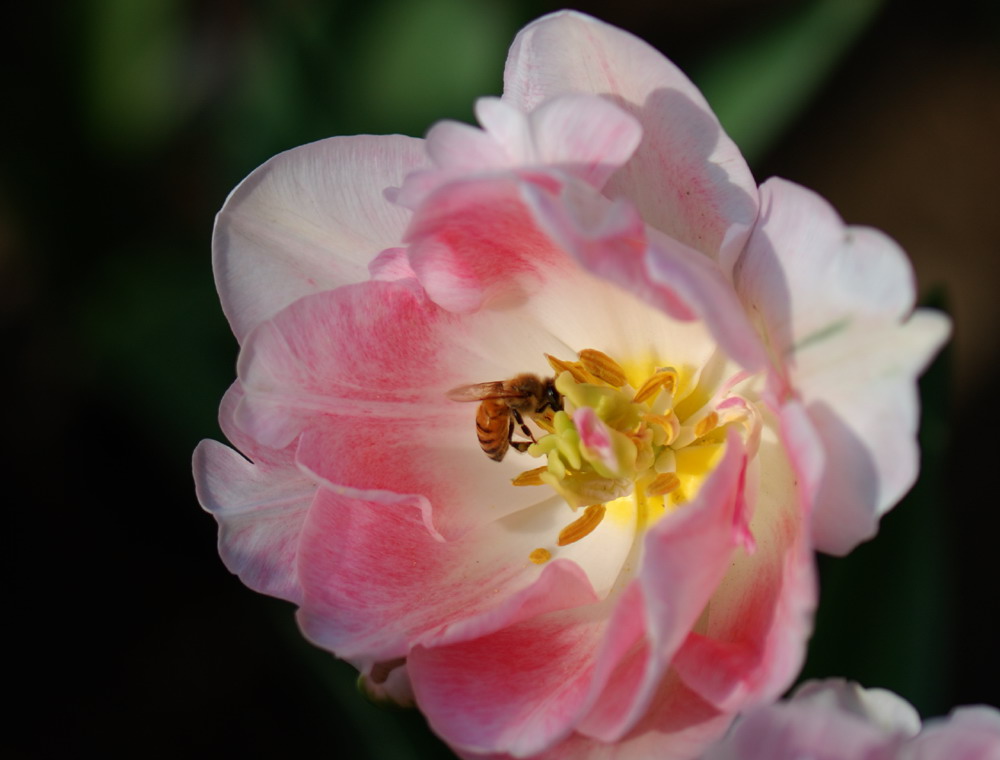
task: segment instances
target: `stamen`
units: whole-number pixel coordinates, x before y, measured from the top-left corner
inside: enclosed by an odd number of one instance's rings
[[[585,349],[579,352],[579,358],[584,367],[596,377],[614,387],[619,388],[626,384],[626,377],[623,369],[616,361],[604,353],[594,349]]]
[[[587,536],[596,529],[603,519],[606,511],[606,506],[602,503],[589,505],[582,516],[564,528],[559,534],[557,544],[563,546],[576,542]]]
[[[662,441],[658,435],[654,437],[654,441],[659,445],[664,445],[669,446],[676,438],[680,429],[680,425],[675,416],[672,412],[668,415],[645,414],[642,418],[650,425],[656,425],[664,431]]]
[[[652,398],[662,389],[672,393],[676,385],[677,375],[676,371],[668,367],[657,369],[656,373],[649,377],[636,392],[633,400],[636,403],[642,403]]]
[[[696,437],[701,437],[717,427],[719,420],[718,412],[712,411],[696,425],[695,432]]]
[[[646,489],[647,496],[662,496],[670,493],[677,489],[681,483],[679,477],[672,472],[658,474],[649,484]]]
[[[546,548],[537,548],[531,552],[528,559],[535,564],[543,564],[551,559],[551,554]]]
[[[583,368],[579,362],[567,362],[545,353],[545,356],[553,370],[558,373],[565,372],[569,372],[576,382],[581,383],[591,382],[594,378]]]
[[[543,485],[544,481],[540,479],[540,475],[548,470],[547,466],[541,466],[521,473],[511,480],[514,486],[528,486]]]

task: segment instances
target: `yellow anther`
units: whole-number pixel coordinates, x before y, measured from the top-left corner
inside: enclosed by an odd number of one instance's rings
[[[583,516],[566,526],[559,534],[557,544],[563,546],[579,541],[595,530],[604,518],[606,508],[604,504],[593,504],[586,508]]]
[[[652,442],[656,447],[668,446],[672,444],[677,437],[680,430],[680,425],[674,413],[671,411],[667,414],[649,414],[643,415],[643,419],[649,429],[652,433]]]
[[[626,382],[625,372],[615,360],[602,352],[594,349],[585,349],[579,352],[580,361],[591,374],[615,388],[623,386]]]
[[[521,473],[511,480],[514,486],[527,486],[542,485],[545,483],[538,477],[549,469],[545,466],[541,466]]]
[[[545,353],[545,356],[553,370],[558,373],[569,372],[576,382],[581,383],[593,382],[594,378],[582,366],[579,362],[567,362]]]
[[[695,431],[695,435],[700,438],[716,428],[719,422],[719,416],[717,412],[713,411],[696,424]]]
[[[546,548],[537,548],[531,552],[529,556],[530,561],[536,564],[543,564],[551,559],[551,554]]]
[[[656,476],[649,484],[646,489],[647,496],[662,496],[670,493],[677,489],[680,485],[680,478],[674,473],[670,472],[668,473],[662,473]]]
[[[636,392],[633,400],[636,403],[642,403],[653,398],[662,389],[672,393],[676,385],[677,375],[676,371],[671,368],[660,368],[642,384]]]

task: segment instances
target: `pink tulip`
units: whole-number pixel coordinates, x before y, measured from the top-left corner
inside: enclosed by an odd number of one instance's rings
[[[437,733],[465,757],[692,757],[724,729],[737,711],[779,697],[799,670],[816,600],[813,547],[841,553],[868,537],[915,478],[916,377],[947,335],[943,316],[913,309],[914,287],[906,257],[892,241],[875,231],[846,227],[822,199],[788,182],[772,179],[759,188],[697,89],[660,53],[626,33],[578,13],[562,12],[538,20],[518,34],[507,60],[504,97],[477,102],[479,128],[443,121],[422,140],[397,136],[332,138],[289,151],[264,164],[232,192],[216,222],[213,263],[223,308],[241,345],[237,380],[221,405],[221,426],[237,450],[206,440],[195,454],[200,503],[219,520],[222,560],[253,589],[295,602],[305,636],[356,666],[373,696],[418,704]],[[555,378],[555,404],[495,397],[502,382],[523,373]],[[527,409],[501,462],[511,402]],[[477,402],[489,387],[486,421],[477,431]]]
[[[863,689],[857,684],[835,678],[820,682],[807,682],[788,701],[751,710],[737,721],[727,735],[705,754],[704,760],[857,760],[1000,760],[1000,712],[990,706],[956,708],[948,718],[931,720],[922,729],[917,711],[899,696],[882,689]]]

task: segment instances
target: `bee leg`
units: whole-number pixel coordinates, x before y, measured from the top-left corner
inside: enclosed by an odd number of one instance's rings
[[[532,443],[537,443],[537,442],[532,433],[525,423],[521,413],[515,409],[511,409],[512,415],[516,421],[525,437],[529,438]],[[513,432],[513,424],[512,426],[511,433]]]

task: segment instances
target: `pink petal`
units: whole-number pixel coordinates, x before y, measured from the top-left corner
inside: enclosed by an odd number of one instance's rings
[[[762,475],[751,529],[758,548],[753,553],[737,552],[725,578],[712,596],[703,631],[690,634],[672,664],[688,686],[725,712],[735,712],[751,704],[777,699],[788,687],[801,668],[818,593],[804,509],[800,505],[795,483],[796,475],[782,449],[771,436],[766,436],[759,450],[757,464]]]
[[[766,365],[763,348],[731,286],[717,266],[686,246],[645,227],[635,211],[623,201],[612,203],[579,187],[566,187],[559,197],[535,185],[525,185],[523,191],[540,226],[589,271],[619,286],[676,319],[704,321],[727,354],[747,369],[758,369]]]
[[[414,498],[400,497],[392,501],[369,501],[344,496],[322,489],[309,513],[300,542],[299,575],[304,593],[299,622],[309,639],[349,660],[379,661],[403,657],[416,642],[460,642],[556,609],[594,603],[596,599],[584,574],[575,564],[557,560],[540,567],[529,561],[532,539],[509,532],[501,522],[493,522],[454,542],[441,542],[425,529],[419,506]]]
[[[868,723],[880,729],[886,736],[897,735],[912,737],[920,731],[921,726],[919,712],[904,699],[890,691],[878,688],[865,689],[857,683],[838,678],[808,681],[796,688],[792,700],[798,704],[806,704],[822,710],[835,710],[862,718]]]
[[[825,466],[818,488],[813,533],[819,549],[841,555],[875,534],[879,517],[891,508],[912,484],[917,470],[917,404],[915,380],[948,335],[948,322],[942,315],[921,309],[911,315],[914,293],[911,270],[903,252],[888,238],[874,230],[845,227],[830,206],[817,195],[785,181],[772,179],[762,186],[763,216],[738,267],[737,285],[748,310],[760,323],[773,353],[792,387],[778,392],[798,394],[825,450]]]
[[[899,753],[898,760],[1000,760],[1000,711],[993,707],[980,705],[955,709],[947,718],[929,721],[922,732]]]
[[[544,165],[561,168],[597,189],[601,189],[612,175],[631,158],[641,140],[642,131],[637,121],[628,114],[608,101],[589,96],[578,95],[557,98],[543,103],[530,114],[530,120],[539,157]]]
[[[745,161],[731,140],[726,136],[704,98],[685,75],[651,46],[626,32],[579,13],[562,11],[537,20],[521,31],[512,45],[506,66],[504,99],[529,112],[546,100],[571,93],[603,95],[639,119],[644,138],[628,164],[611,179],[605,190],[611,198],[622,197],[630,199],[646,222],[688,246],[718,259],[728,274],[745,241],[757,211],[756,187]]]
[[[227,568],[254,590],[298,603],[302,595],[295,570],[299,535],[317,486],[295,466],[293,449],[274,450],[254,444],[233,428],[230,421],[233,409],[243,393],[235,383],[223,399],[220,416],[224,431],[253,461],[247,459],[235,450],[214,441],[201,441],[194,454],[194,471],[197,495],[203,508],[212,513],[219,525],[219,552]]]
[[[734,525],[734,514],[741,508],[746,461],[745,452],[737,436],[730,434],[724,456],[693,501],[658,521],[645,535],[641,567],[636,581],[643,591],[647,622],[646,638],[653,655],[645,661],[643,668],[633,668],[630,688],[622,684],[597,701],[581,728],[588,735],[606,742],[618,741],[629,732],[648,709],[674,657],[728,570],[740,537]]]
[[[797,704],[793,701],[751,711],[736,723],[733,729],[725,738],[705,754],[704,760],[755,760],[762,757],[771,760],[790,760],[807,757],[819,760],[886,760],[892,757],[893,739],[855,716],[835,711],[818,710],[805,704]]]
[[[414,649],[409,660],[417,700],[436,733],[461,750],[477,753],[504,751],[518,758],[540,753],[568,735],[587,696],[596,653],[604,627],[599,605],[537,616],[487,636],[450,646]]]
[[[408,217],[407,211],[390,203],[382,196],[384,188],[401,184],[405,175],[425,163],[423,141],[400,136],[333,137],[279,154],[254,171],[232,192],[217,217],[213,241],[213,265],[220,298],[235,335],[241,343],[253,328],[304,295],[367,279],[366,263],[380,250],[400,243]]]
[[[502,463],[491,462],[476,444],[475,405],[449,401],[445,392],[461,383],[508,378],[514,371],[534,368],[513,362],[524,360],[523,341],[515,341],[508,324],[489,313],[462,321],[437,307],[403,280],[362,283],[303,298],[254,331],[241,353],[239,369],[246,395],[236,412],[239,425],[265,444],[282,448],[298,438],[297,463],[330,487],[363,499],[382,500],[381,493],[421,496],[428,531],[453,538],[474,527],[537,502],[542,496],[532,488],[512,488],[509,481],[528,465],[514,452]],[[535,366],[545,360],[539,351]]]
[[[434,302],[450,312],[467,314],[485,307],[501,308],[522,302],[540,290],[546,269],[568,265],[566,258],[537,227],[521,201],[517,176],[509,175],[490,180],[454,182],[439,189],[421,206],[407,233],[410,245],[410,263],[421,284]]]
[[[705,748],[721,734],[731,721],[731,715],[721,714],[686,687],[674,673],[668,673],[651,701],[652,707],[628,734],[613,744],[608,744],[579,733],[574,734],[545,754],[546,760],[662,760],[689,760],[700,757]]]
[[[628,161],[641,139],[641,128],[635,119],[607,100],[587,95],[570,95],[548,101],[528,116],[509,103],[496,98],[481,98],[475,106],[483,131],[457,122],[444,121],[433,126],[427,136],[427,152],[440,171],[423,171],[408,179],[397,201],[410,208],[417,208],[432,190],[450,181],[505,169],[560,169],[600,189],[612,174]]]

